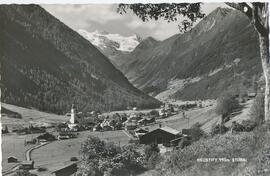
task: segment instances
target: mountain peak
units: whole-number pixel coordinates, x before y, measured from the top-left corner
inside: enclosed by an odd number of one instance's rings
[[[78,32],[79,34],[88,40],[94,45],[103,50],[103,48],[109,48],[114,47],[111,49],[115,50],[127,52],[131,52],[139,43],[140,37],[136,34],[129,36],[125,36],[118,34],[112,34],[106,31],[99,31],[97,30],[93,32],[89,32],[83,29],[79,29]]]
[[[142,40],[138,46],[137,45],[136,49],[146,49],[152,47],[158,43],[158,41],[152,37],[150,36]]]

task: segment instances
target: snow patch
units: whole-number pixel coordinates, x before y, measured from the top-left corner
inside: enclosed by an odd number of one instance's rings
[[[97,31],[97,30],[93,32],[89,32],[83,29],[79,29],[78,32],[78,33],[89,41],[94,45],[98,47],[107,47],[106,44],[107,43],[111,41],[111,42],[115,42],[119,44],[118,47],[116,47],[117,50],[122,51],[130,52],[134,50],[135,48],[139,43],[138,38],[136,35],[128,36],[126,37],[119,34],[109,34],[111,33]]]

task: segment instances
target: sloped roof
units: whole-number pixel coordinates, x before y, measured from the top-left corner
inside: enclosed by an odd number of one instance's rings
[[[167,126],[160,128],[162,130],[172,134],[176,135],[180,133],[179,131],[174,129]]]

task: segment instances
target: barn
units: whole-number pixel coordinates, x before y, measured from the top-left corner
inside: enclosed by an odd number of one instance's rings
[[[176,130],[169,127],[163,127],[156,129],[145,134],[140,137],[140,143],[143,144],[150,144],[154,143],[157,144],[163,144],[167,145],[170,144],[170,141],[179,137],[180,133],[180,132]]]
[[[16,157],[10,156],[12,157],[8,157],[7,161],[8,159],[8,163],[14,163],[18,162],[18,159]]]

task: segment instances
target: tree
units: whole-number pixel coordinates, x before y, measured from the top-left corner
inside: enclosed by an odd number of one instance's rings
[[[155,153],[159,153],[160,151],[160,150],[157,144],[149,144],[151,145],[147,145],[144,150],[145,156],[145,158],[148,162],[148,160],[151,156],[151,155]]]
[[[199,18],[203,18],[205,15],[201,11],[201,3],[186,3],[174,4],[176,3],[169,4],[164,3],[160,4],[119,4],[117,11],[121,14],[126,13],[128,9],[132,11],[136,15],[144,21],[147,21],[153,19],[157,20],[161,18],[168,21],[176,21],[181,14],[184,18],[179,26],[180,32],[185,32],[191,29],[194,22]],[[269,37],[268,39],[269,31],[269,18],[268,3],[266,2],[261,3],[257,2],[250,3],[225,3],[229,6],[235,9],[240,11],[246,15],[258,33],[260,45],[260,52],[261,60],[265,82],[265,101],[264,105],[265,113],[265,120],[270,120],[270,72],[269,49]]]
[[[257,123],[258,124],[262,124],[262,123],[264,119],[264,95],[262,93],[258,93],[251,107],[250,112],[250,116],[251,120]]]
[[[217,101],[216,112],[222,116],[222,122],[223,124],[226,120],[224,119],[237,108],[239,107],[239,103],[235,98],[235,97],[232,93],[228,92],[225,92],[219,97]]]

